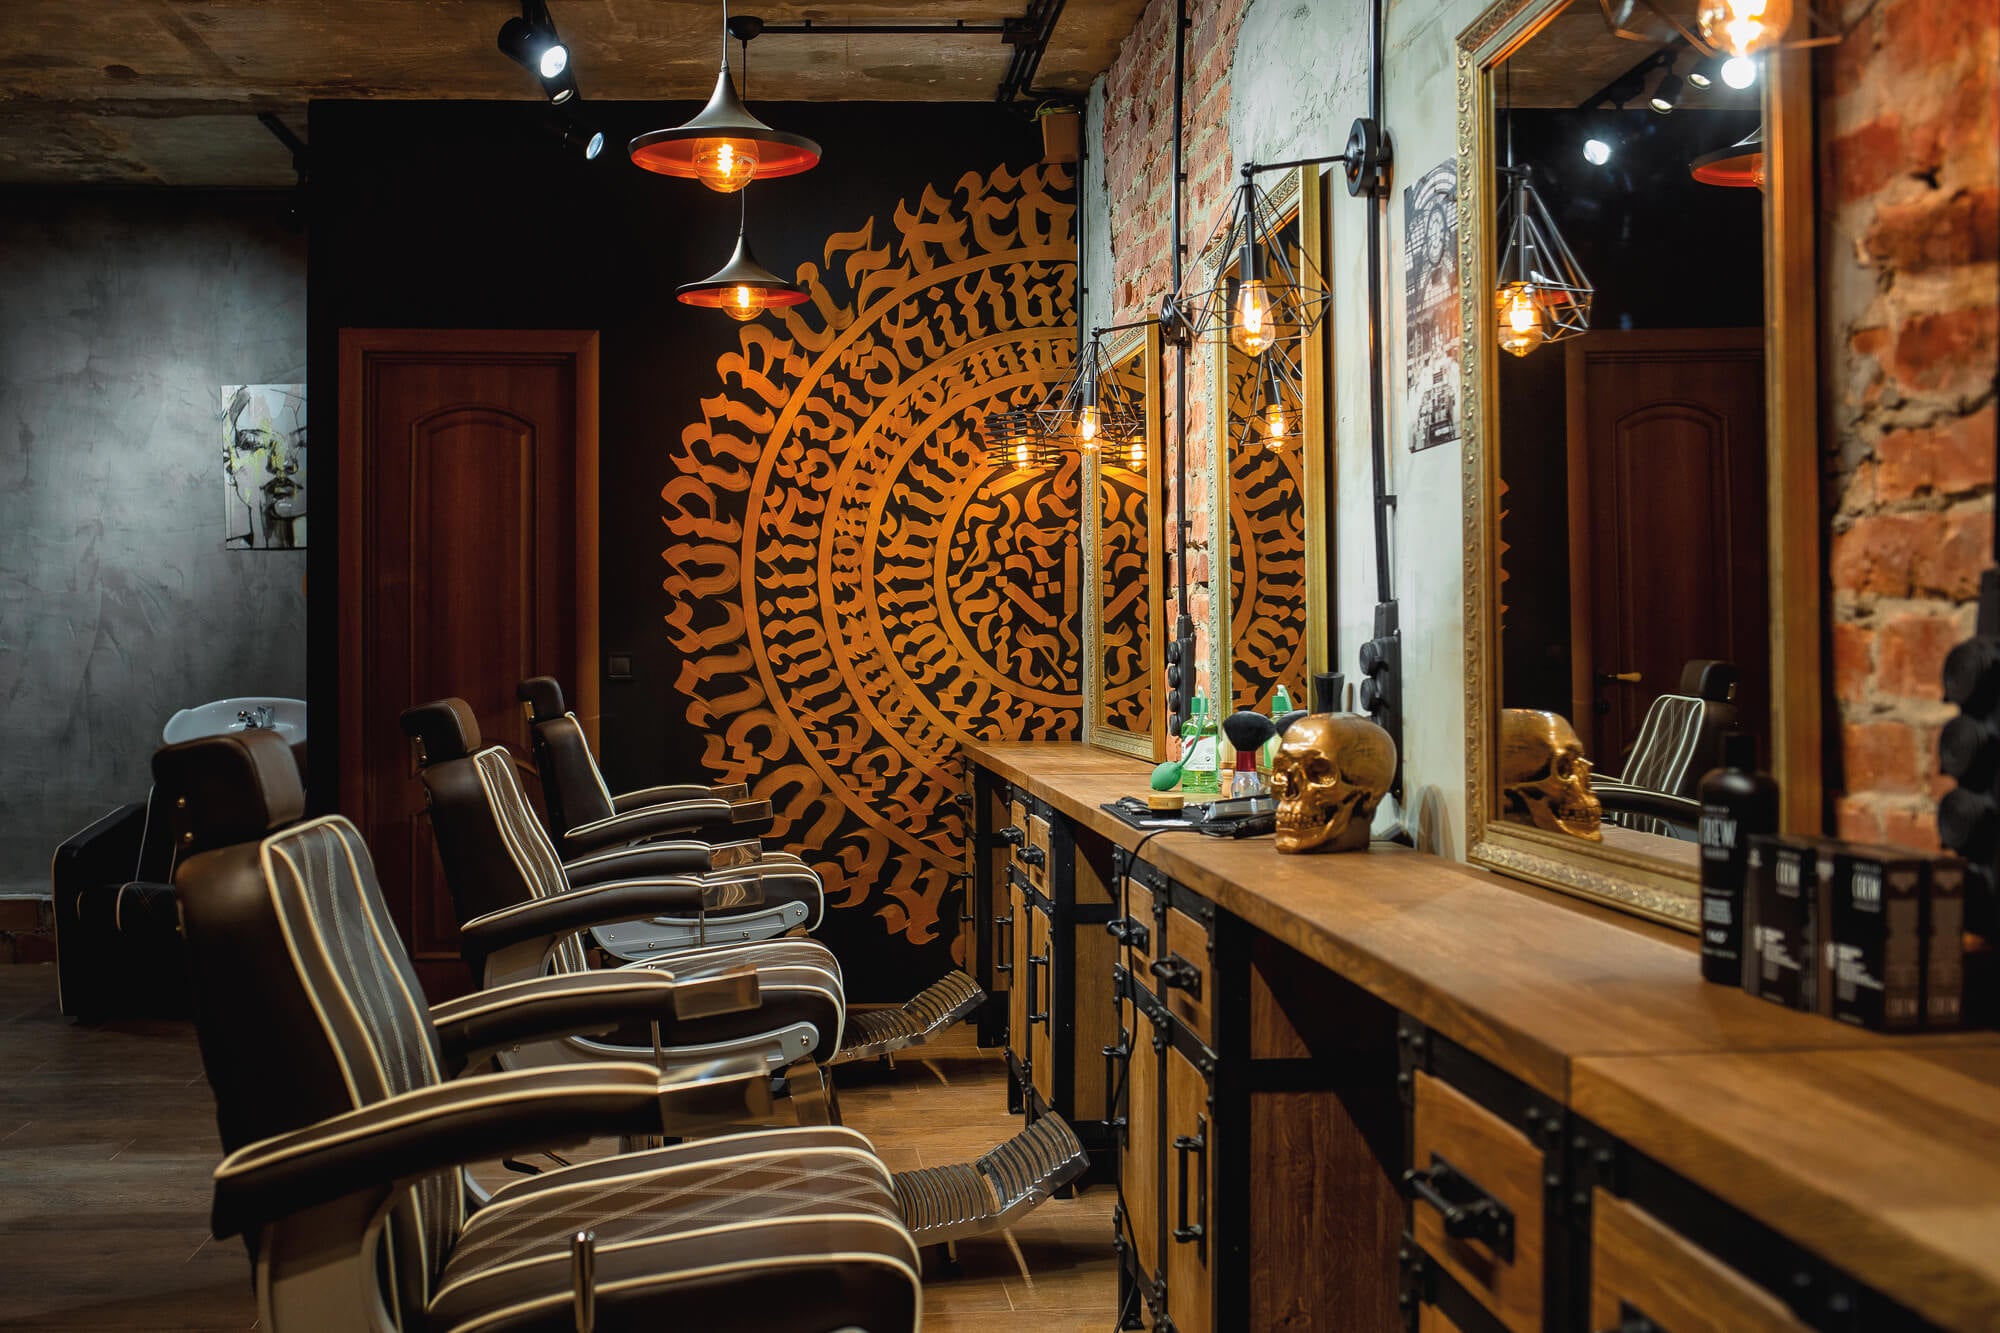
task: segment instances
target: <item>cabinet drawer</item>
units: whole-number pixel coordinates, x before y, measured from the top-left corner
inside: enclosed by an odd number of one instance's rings
[[[1048,818],[1038,814],[1030,814],[1025,825],[1026,836],[1022,845],[1017,851],[1017,859],[1022,863],[1026,876],[1035,889],[1046,897],[1050,894],[1049,881],[1052,842]]]
[[[1125,921],[1128,928],[1124,963],[1130,973],[1150,988],[1154,983],[1148,968],[1151,960],[1157,955],[1157,948],[1153,890],[1137,877],[1126,876]]]
[[[1543,1326],[1544,1238],[1544,1160],[1542,1150],[1527,1136],[1444,1081],[1420,1069],[1413,1074],[1413,1231],[1420,1246],[1505,1325],[1519,1333],[1536,1333]]]
[[[1713,1255],[1654,1218],[1650,1213],[1599,1188],[1592,1195],[1590,1329],[1617,1329],[1629,1318],[1640,1316],[1673,1333],[1804,1333],[1808,1326],[1797,1320],[1784,1304]]]
[[[1160,956],[1164,960],[1166,975],[1157,978],[1156,984],[1171,1013],[1189,1027],[1205,1045],[1214,1046],[1211,1013],[1213,999],[1209,934],[1204,924],[1175,907],[1165,913],[1165,947]]]

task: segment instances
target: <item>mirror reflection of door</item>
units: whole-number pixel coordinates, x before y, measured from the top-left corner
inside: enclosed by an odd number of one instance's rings
[[[1762,194],[1758,182],[1759,89],[1731,89],[1713,59],[1691,46],[1673,24],[1649,19],[1614,33],[1594,3],[1561,8],[1494,71],[1494,108],[1495,290],[1481,296],[1498,323],[1494,376],[1499,476],[1501,703],[1556,716],[1572,726],[1604,810],[1605,836],[1629,846],[1632,835],[1691,840],[1693,792],[1732,725],[1751,730],[1769,755],[1770,711]],[[1587,320],[1574,320],[1570,293],[1587,293]]]
[[[1153,711],[1153,630],[1149,609],[1153,572],[1148,549],[1148,488],[1145,473],[1129,466],[1130,460],[1103,449],[1098,461],[1100,613],[1101,726],[1134,735],[1148,734]]]

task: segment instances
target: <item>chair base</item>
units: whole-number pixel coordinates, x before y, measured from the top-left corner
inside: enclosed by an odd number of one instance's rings
[[[1089,1159],[1077,1136],[1059,1116],[1050,1113],[973,1162],[895,1173],[892,1184],[906,1225],[920,1246],[955,1243],[959,1239],[999,1230],[1041,1204],[1088,1169]]]
[[[835,1065],[883,1056],[923,1044],[976,1010],[987,998],[982,988],[965,972],[955,969],[898,1008],[855,1012],[848,1015],[841,1046],[829,1063]]]

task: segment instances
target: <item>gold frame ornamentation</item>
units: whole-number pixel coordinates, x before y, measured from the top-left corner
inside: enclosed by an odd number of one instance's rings
[[[1494,270],[1491,71],[1575,0],[1496,0],[1457,40],[1457,116],[1464,373],[1462,378],[1467,859],[1475,864],[1688,930],[1698,929],[1697,862],[1656,857],[1614,838],[1594,844],[1496,819],[1500,651],[1490,609],[1498,603],[1497,526],[1497,453],[1486,448],[1497,350],[1489,291]],[[1763,81],[1768,185],[1765,192],[1765,333],[1773,754],[1768,761],[1781,786],[1781,829],[1815,834],[1824,828],[1821,764],[1821,619],[1816,339],[1817,309],[1809,52],[1781,48],[1766,59]]]
[[[1156,323],[1107,335],[1103,346],[1109,364],[1119,367],[1136,356],[1143,360],[1148,564],[1151,575],[1147,592],[1149,663],[1154,692],[1149,731],[1143,734],[1103,725],[1100,720],[1103,704],[1101,629],[1102,593],[1099,556],[1102,507],[1098,502],[1100,460],[1096,450],[1085,451],[1080,472],[1081,547],[1080,556],[1084,594],[1082,624],[1083,741],[1088,744],[1155,763],[1165,758],[1167,749],[1163,646],[1170,631],[1165,612],[1164,496],[1162,433],[1162,340]]]
[[[1309,707],[1314,675],[1332,670],[1328,594],[1333,578],[1327,542],[1328,515],[1334,502],[1332,469],[1329,455],[1331,312],[1307,335],[1302,355],[1303,400],[1300,405],[1306,585],[1307,694],[1294,702],[1299,708]],[[1230,387],[1227,330],[1219,327],[1210,335],[1211,381],[1211,445],[1209,503],[1211,507],[1211,603],[1208,674],[1214,700],[1233,699],[1233,655],[1226,646],[1232,615],[1228,572],[1229,510],[1228,468]],[[1284,172],[1266,194],[1278,217],[1298,215],[1300,250],[1330,289],[1323,183],[1318,166],[1303,166]],[[1232,259],[1214,242],[1196,259],[1207,286],[1220,283]]]

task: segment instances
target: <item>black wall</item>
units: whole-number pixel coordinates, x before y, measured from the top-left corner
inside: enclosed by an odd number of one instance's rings
[[[635,678],[603,684],[603,763],[614,790],[690,774],[701,762],[701,738],[685,720],[675,684],[679,662],[663,627],[661,491],[667,479],[667,444],[701,415],[700,396],[715,393],[717,356],[736,347],[739,327],[719,313],[679,306],[673,290],[720,267],[733,246],[738,200],[637,169],[621,149],[632,134],[685,120],[697,107],[672,103],[591,105],[611,141],[600,161],[588,164],[546,131],[547,109],[535,104],[315,102],[310,111],[309,310],[316,509],[336,512],[338,330],[345,327],[590,328],[601,332],[601,645],[604,653],[630,655]],[[767,122],[813,136],[825,151],[817,170],[750,189],[750,237],[761,261],[783,275],[820,258],[828,234],[892,213],[898,201],[950,189],[965,172],[1030,166],[1041,154],[1033,122],[987,104],[758,104]],[[310,651],[314,735],[337,735],[337,552],[330,520],[313,534]],[[313,790],[327,800],[336,789],[336,746],[314,746]]]

